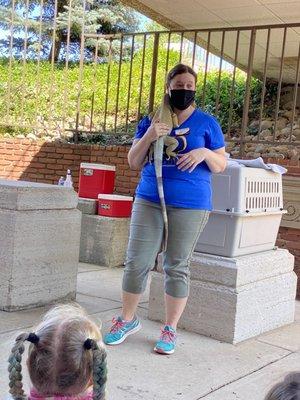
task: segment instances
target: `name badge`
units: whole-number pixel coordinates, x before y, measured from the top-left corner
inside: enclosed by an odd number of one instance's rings
[[[185,128],[181,129],[177,129],[175,130],[175,134],[176,136],[180,136],[188,134],[188,133],[190,130],[190,128]]]

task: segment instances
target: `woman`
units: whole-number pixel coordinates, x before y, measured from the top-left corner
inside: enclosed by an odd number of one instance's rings
[[[165,142],[165,152],[163,160],[163,187],[168,216],[168,235],[167,248],[164,254],[165,292],[166,322],[154,350],[161,354],[170,354],[174,352],[176,341],[176,327],[187,302],[189,286],[189,262],[197,240],[207,221],[211,207],[211,173],[222,172],[226,166],[226,161],[223,134],[217,121],[211,116],[196,108],[194,104],[197,75],[190,67],[179,63],[169,73],[167,79],[167,92],[169,96],[169,102],[178,120],[178,128],[173,128],[156,120],[151,121],[149,117],[142,119],[138,126],[132,146],[128,154],[129,165],[133,169],[142,169],[141,179],[136,190],[136,197],[133,208],[126,264],[123,279],[123,304],[122,315],[113,320],[114,324],[104,339],[106,344],[115,345],[123,342],[127,336],[136,332],[142,327],[135,314],[141,295],[145,289],[149,272],[153,267],[162,242],[164,226],[157,186],[154,164],[151,159],[145,162],[151,146],[159,137],[167,135]]]

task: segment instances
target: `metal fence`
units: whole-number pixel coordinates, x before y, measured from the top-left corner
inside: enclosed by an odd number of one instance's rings
[[[175,31],[129,33],[113,35],[99,35],[85,30],[85,19],[81,20],[79,45],[75,50],[72,41],[72,0],[69,3],[67,20],[61,25],[56,0],[53,20],[50,27],[43,15],[43,0],[35,14],[35,35],[31,34],[29,19],[30,10],[28,0],[22,12],[25,18],[21,31],[22,46],[16,51],[15,42],[20,36],[20,23],[17,19],[15,0],[14,0],[7,15],[6,30],[2,32],[2,37],[7,36],[6,46],[2,52],[0,67],[0,126],[2,130],[41,133],[55,137],[65,134],[70,137],[74,134],[75,140],[102,132],[122,134],[133,131],[141,116],[151,112],[159,103],[165,90],[165,79],[168,70],[180,61],[193,67],[198,72],[198,79],[196,100],[199,106],[219,119],[227,140],[239,146],[239,150],[242,155],[248,143],[275,146],[281,145],[300,146],[300,115],[298,116],[300,97],[298,90],[300,55],[300,24]],[[63,30],[64,43],[57,41]],[[45,45],[50,49],[46,57],[44,49]],[[45,41],[46,27],[48,33]]]

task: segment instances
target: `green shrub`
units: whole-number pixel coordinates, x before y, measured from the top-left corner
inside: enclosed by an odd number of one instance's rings
[[[221,73],[219,97],[218,107],[216,108],[217,93],[219,77],[218,71],[208,73],[205,88],[205,99],[203,107],[203,96],[204,74],[200,74],[198,80],[199,85],[197,87],[196,102],[198,106],[202,106],[204,110],[216,116],[217,117],[224,132],[228,132],[229,124],[232,126],[241,127],[241,123],[243,114],[245,98],[246,85],[247,75],[243,72],[237,69],[236,73],[234,87],[232,73],[225,71]],[[263,85],[260,79],[252,78],[250,82],[250,90],[249,119],[259,118]],[[265,96],[264,101],[263,116],[273,116],[273,112],[277,89],[277,84],[268,83]]]
[[[137,122],[139,105],[141,115],[147,114],[148,108],[152,66],[153,44],[150,39],[147,43],[143,73],[143,80],[141,89],[142,58],[143,54],[141,49],[136,52],[131,66],[128,60],[122,62],[120,85],[118,90],[119,63],[115,61],[111,63],[108,89],[107,84],[108,63],[96,64],[90,63],[85,63],[82,72],[82,83],[78,100],[80,69],[78,64],[71,63],[66,71],[64,64],[54,65],[53,70],[50,63],[44,61],[38,64],[32,61],[27,62],[24,69],[22,61],[13,61],[10,69],[8,60],[0,59],[0,115],[2,128],[0,134],[4,132],[3,125],[7,126],[7,132],[21,132],[19,128],[13,128],[17,124],[24,127],[37,125],[37,117],[44,120],[49,129],[55,129],[58,125],[62,125],[62,120],[66,121],[65,128],[74,128],[75,124],[78,102],[80,106],[79,121],[81,125],[89,126],[83,120],[89,118],[93,107],[93,124],[97,132],[114,130],[116,110],[117,112],[117,131],[124,132],[126,125],[126,118],[128,113],[128,130],[132,132]],[[218,71],[212,71],[207,74],[204,110],[217,116],[224,131],[228,129],[230,103],[232,88],[232,73],[225,71],[221,72],[219,106],[216,110],[217,91],[219,76]],[[240,125],[243,111],[246,80],[246,74],[237,70],[235,82],[232,109],[232,124]],[[165,46],[161,46],[159,50],[156,80],[155,101],[156,106],[160,103],[165,87],[167,51]],[[249,113],[252,117],[258,114],[260,105],[262,85],[260,80],[252,78],[251,83],[251,101]],[[200,71],[198,81],[196,100],[197,105],[202,106],[202,97],[204,78],[204,74]],[[179,55],[178,51],[170,50],[168,64],[169,69],[179,62]],[[131,81],[130,80],[130,68],[132,68]],[[266,98],[272,98],[268,92]],[[105,119],[104,113],[105,107],[107,111]],[[106,91],[108,95],[106,101]],[[118,108],[116,105],[118,98]]]

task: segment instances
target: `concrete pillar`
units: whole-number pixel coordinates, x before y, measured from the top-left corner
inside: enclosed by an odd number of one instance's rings
[[[95,215],[96,211],[96,200],[84,199],[80,198],[78,207],[82,212],[81,236],[80,243],[80,254],[79,258],[81,262],[90,263],[107,267],[115,267],[123,265],[125,261],[127,246],[128,242],[130,218],[118,218]]]
[[[181,328],[230,343],[237,343],[290,323],[294,322],[294,314],[296,287],[296,276],[293,271],[294,257],[286,250],[278,249],[233,258],[229,258],[201,253],[194,253],[190,269],[191,273],[190,294],[186,308],[179,324]],[[163,286],[163,273],[153,273],[150,290],[149,318],[153,320],[164,321]]]
[[[98,201],[94,199],[80,198],[79,196],[78,203],[78,209],[83,213],[81,214],[96,215],[97,213],[97,205]]]
[[[51,185],[19,181],[10,181],[0,180],[0,310],[10,311],[39,306],[65,299],[71,300],[75,298],[79,251],[80,228],[81,214],[77,209],[77,196],[73,189]]]

